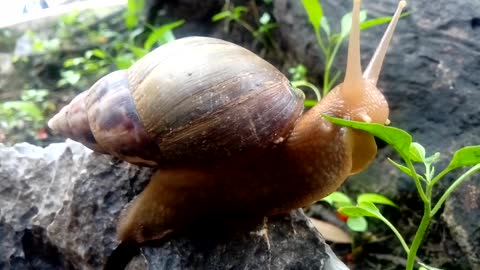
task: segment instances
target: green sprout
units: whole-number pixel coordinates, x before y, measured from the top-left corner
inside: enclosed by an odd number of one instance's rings
[[[246,21],[243,17],[250,10],[245,6],[235,6],[228,4],[226,4],[222,11],[214,15],[211,20],[213,22],[226,21],[225,27],[227,28],[230,22],[234,22],[241,26],[245,29],[258,41],[267,49],[273,49],[278,55],[280,51],[273,39],[271,35],[270,31],[278,26],[272,22],[272,18],[269,13],[265,12],[259,17],[255,26]]]
[[[364,216],[346,216],[339,212],[341,208],[355,205],[352,199],[351,199],[344,193],[336,191],[332,193],[326,197],[321,200],[324,201],[333,206],[337,208],[337,212],[341,215],[345,217],[346,224],[350,230],[357,232],[366,232],[368,228],[368,223]],[[386,197],[380,194],[372,193],[363,193],[358,195],[356,201],[358,202],[355,204],[360,204],[366,202],[392,206],[398,208],[396,204]]]
[[[480,170],[480,145],[463,147],[455,152],[448,166],[439,173],[435,175],[435,167],[433,166],[440,156],[438,152],[427,157],[424,147],[420,144],[416,142],[412,142],[412,136],[405,131],[397,128],[385,126],[380,124],[359,122],[324,116],[328,120],[336,124],[365,131],[379,138],[384,141],[396,150],[403,160],[404,164],[389,159],[390,162],[401,171],[413,179],[419,195],[423,203],[423,216],[415,234],[413,241],[410,247],[395,226],[386,219],[372,202],[360,202],[355,206],[347,206],[339,208],[339,212],[350,217],[371,217],[379,219],[387,225],[393,232],[400,242],[407,255],[407,270],[413,270],[417,252],[422,242],[429,225],[432,219],[438,212],[441,208],[446,200],[458,186],[467,180],[471,175]],[[432,196],[433,187],[445,176],[452,171],[463,167],[470,167],[467,171],[460,175],[445,191],[438,201],[434,202]],[[414,163],[423,165],[424,169],[423,175],[417,173]],[[425,269],[435,269],[431,267],[418,262]]]

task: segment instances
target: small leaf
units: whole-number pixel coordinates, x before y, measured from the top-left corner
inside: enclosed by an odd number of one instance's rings
[[[244,6],[238,6],[234,8],[232,12],[232,18],[236,20],[241,19],[244,13],[248,11],[248,8]]]
[[[477,146],[468,146],[460,149],[456,151],[449,165],[448,164],[448,169],[452,170],[460,167],[476,165],[476,164],[480,164],[480,145],[475,145]]]
[[[69,67],[76,66],[85,62],[85,58],[81,57],[77,57],[75,58],[70,58],[65,60],[64,63],[64,67],[68,68]]]
[[[344,15],[341,20],[341,30],[340,34],[342,38],[346,37],[350,32],[351,31],[352,19],[352,14],[351,12]],[[367,12],[365,10],[361,10],[363,11],[360,11],[359,18],[360,23],[364,21],[366,21],[365,20],[367,16]]]
[[[330,28],[327,18],[324,16],[323,16],[320,21],[320,26],[324,31],[327,35],[328,36],[330,36]]]
[[[363,217],[349,217],[346,223],[349,228],[353,231],[359,232],[363,232],[367,231],[368,227],[368,225],[367,220]]]
[[[334,192],[321,200],[324,201],[325,201],[332,205],[336,206],[337,205],[341,207],[342,206],[349,206],[353,205],[353,203],[349,197],[345,194],[341,192]]]
[[[315,31],[315,32],[319,32],[319,30],[320,22],[323,16],[323,12],[322,7],[319,1],[320,0],[302,0],[302,3],[308,15],[309,20]]]
[[[229,10],[225,10],[227,11],[223,11],[216,14],[212,17],[212,22],[216,22],[224,19],[229,18],[232,16],[232,12]]]
[[[374,26],[385,24],[390,22],[392,18],[391,16],[387,17],[382,17],[368,20],[362,23],[361,22],[360,29],[363,30],[370,28]]]
[[[98,57],[96,58],[104,59],[106,58],[106,54],[105,51],[98,49],[95,49],[91,50],[92,55]]]
[[[416,162],[423,162],[425,158],[425,150],[423,146],[419,144],[420,143],[413,142],[410,147],[410,159]]]
[[[339,213],[343,214],[349,217],[375,217],[375,215],[371,214],[369,211],[362,208],[358,206],[346,206],[338,209]]]
[[[28,101],[8,101],[3,103],[2,107],[6,110],[11,110],[13,109],[20,112],[29,117],[33,120],[36,121],[40,121],[44,119],[44,116],[42,111],[35,103]]]
[[[381,17],[368,20],[362,23],[361,22],[360,29],[363,30],[364,30],[375,26],[389,23],[392,19],[392,16],[388,16],[384,17]],[[400,18],[410,15],[410,12],[406,12],[401,15]]]
[[[264,24],[259,27],[257,31],[259,33],[267,33],[272,29],[276,28],[277,26],[277,24],[273,23],[267,23],[269,24]]]
[[[411,135],[404,131],[400,129],[379,124],[373,123],[368,123],[346,120],[338,118],[331,117],[327,115],[322,116],[331,122],[336,124],[357,129],[363,130],[381,139],[390,145],[400,153],[404,157],[410,157],[410,147],[412,140]]]
[[[406,174],[411,177],[413,177],[413,176],[409,168],[398,163],[389,158],[387,158],[388,160],[400,170]],[[421,176],[417,174],[420,178]]]
[[[347,36],[349,33],[351,29],[351,26],[352,14],[353,13],[349,12],[342,17],[341,22],[341,30],[340,35],[343,37]]]
[[[113,61],[117,68],[118,69],[126,69],[128,68],[135,62],[134,55],[130,54],[121,54],[114,58]]]
[[[379,210],[373,203],[369,202],[362,202],[355,206],[350,206],[342,207],[338,209],[339,212],[350,217],[360,217],[358,216],[374,217],[380,219],[384,219],[383,215],[381,214]]]
[[[407,175],[411,177],[413,177],[412,172],[410,169],[396,162],[389,158],[387,158],[390,163],[391,163],[401,171]],[[418,180],[419,179],[426,181],[424,177],[417,173]]]
[[[441,154],[438,152],[436,152],[436,153],[430,156],[425,158],[424,163],[425,161],[425,164],[429,165],[429,166],[433,164],[440,158]]]
[[[179,20],[174,22],[162,25],[162,26],[153,29],[152,33],[150,33],[146,40],[144,44],[144,48],[147,50],[151,50],[154,44],[155,44],[168,36],[170,31],[182,25],[186,21],[182,20]]]
[[[136,59],[139,59],[144,56],[148,53],[148,50],[135,46],[130,46],[129,49],[135,56]]]
[[[125,24],[128,29],[132,29],[138,25],[139,17],[140,14],[143,9],[144,5],[144,0],[128,0],[127,5],[127,9],[124,15]]]
[[[398,208],[398,206],[392,201],[386,197],[380,194],[370,193],[366,193],[362,194],[357,197],[357,203],[368,202],[380,204],[393,206]]]
[[[62,79],[63,79],[69,84],[74,85],[80,80],[81,76],[81,75],[79,72],[70,70],[65,70],[67,71],[62,71],[61,74]]]

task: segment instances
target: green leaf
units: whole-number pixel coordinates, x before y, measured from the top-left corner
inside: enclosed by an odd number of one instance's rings
[[[307,69],[303,64],[299,64],[295,66],[289,68],[288,71],[292,76],[291,80],[293,81],[297,81],[306,80],[307,73]]]
[[[423,162],[425,159],[425,150],[423,146],[418,143],[414,142],[410,145],[410,159],[416,162]]]
[[[139,16],[143,10],[144,6],[144,0],[128,0],[127,5],[127,9],[124,15],[125,22],[125,26],[129,29],[131,29],[135,28],[138,24],[139,18]]]
[[[42,110],[34,103],[30,101],[7,101],[2,104],[3,109],[6,110],[12,110],[12,109],[20,112],[29,117],[33,120],[36,121],[40,121],[44,119],[44,116]]]
[[[352,19],[352,14],[351,12],[344,15],[341,20],[341,30],[340,34],[342,38],[346,37],[350,32],[351,31]],[[360,24],[364,21],[365,21],[367,16],[367,12],[365,10],[361,10],[359,16]]]
[[[367,220],[363,217],[349,217],[346,223],[349,228],[353,231],[359,232],[363,232],[367,231],[368,227],[368,225]]]
[[[323,16],[323,12],[322,7],[319,1],[320,0],[302,0],[302,3],[308,15],[309,20],[315,31],[315,32],[319,32],[319,30],[320,22]]]
[[[392,18],[391,16],[387,17],[381,17],[373,19],[368,20],[362,23],[361,22],[360,29],[363,30],[379,25],[385,24],[390,22]]]
[[[107,56],[105,52],[106,51],[104,51],[100,49],[93,49],[92,51],[91,49],[91,54],[96,57],[101,59],[105,59]]]
[[[411,177],[413,177],[411,170],[409,168],[398,163],[389,158],[387,158],[388,160],[400,170],[406,174]]]
[[[261,25],[256,32],[261,33],[267,33],[272,29],[276,28],[277,26],[277,24],[273,23],[269,23],[267,24]]]
[[[179,20],[174,22],[162,25],[162,26],[153,29],[152,33],[150,33],[146,40],[144,44],[144,48],[149,51],[150,51],[154,44],[155,44],[160,41],[168,41],[168,38],[169,32],[185,23],[185,20]]]
[[[393,206],[398,208],[398,206],[392,201],[386,197],[380,194],[372,193],[363,193],[365,194],[360,194],[357,198],[357,202],[360,203],[364,202],[368,202],[380,204]]]
[[[135,62],[134,55],[130,54],[121,54],[114,58],[113,61],[117,68],[118,69],[126,69],[128,68]]]
[[[466,166],[472,166],[478,164],[480,164],[480,145],[475,145],[477,146],[468,146],[460,149],[455,152],[453,157],[450,163],[447,168],[450,170]]]
[[[338,118],[331,117],[327,115],[322,116],[331,122],[336,124],[357,129],[363,130],[381,139],[390,145],[396,150],[404,157],[410,157],[410,146],[412,142],[412,138],[410,134],[400,129],[379,124],[375,123],[368,123],[346,120]]]
[[[360,203],[356,206],[347,206],[339,208],[338,211],[340,213],[350,217],[358,217],[362,216],[369,217],[374,217],[380,219],[384,219],[383,215],[381,214],[379,210],[373,203],[369,202],[363,202],[361,203]]]
[[[392,19],[392,16],[388,16],[384,17],[381,17],[368,20],[362,23],[361,22],[360,29],[363,30],[376,26],[389,23]],[[410,15],[410,12],[406,12],[401,15],[400,18]]]
[[[230,10],[226,10],[218,13],[213,16],[211,20],[213,21],[211,22],[216,22],[227,18],[231,18],[232,16],[232,12]]]
[[[326,197],[321,200],[324,201],[325,201],[331,205],[340,207],[345,206],[351,206],[354,204],[353,203],[349,197],[345,194],[341,192],[333,192]]]
[[[323,16],[320,21],[320,26],[324,31],[327,35],[328,36],[330,36],[330,28],[327,17]]]
[[[424,162],[429,166],[433,164],[440,158],[441,154],[438,152],[436,152],[436,153],[430,156],[425,158]]]
[[[67,71],[62,71],[61,74],[62,79],[64,79],[66,83],[71,84],[69,85],[74,85],[80,80],[81,76],[81,75],[79,72],[70,70],[65,70]]]
[[[135,46],[128,46],[129,50],[134,54],[136,59],[139,59],[146,55],[149,51],[143,48]]]
[[[69,67],[76,66],[85,62],[85,58],[81,57],[77,57],[75,58],[70,58],[65,60],[64,63],[64,67],[68,68]]]
[[[232,12],[232,17],[235,21],[236,20],[240,19],[243,15],[245,13],[248,11],[248,8],[244,6],[238,6],[234,8]]]

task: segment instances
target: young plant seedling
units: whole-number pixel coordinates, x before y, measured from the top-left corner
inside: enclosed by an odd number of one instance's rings
[[[328,120],[336,124],[365,131],[381,139],[394,148],[403,159],[404,165],[390,159],[388,160],[401,171],[412,178],[416,186],[419,195],[423,203],[424,210],[422,218],[412,242],[409,246],[395,226],[384,217],[374,203],[366,201],[360,202],[355,206],[340,207],[339,212],[350,217],[371,217],[379,219],[387,225],[394,233],[399,240],[407,255],[407,270],[413,270],[415,262],[416,255],[431,221],[441,208],[446,200],[458,186],[468,179],[471,175],[480,170],[480,145],[463,147],[455,152],[448,166],[439,173],[435,175],[434,163],[440,158],[440,152],[427,156],[424,147],[420,144],[416,142],[412,142],[412,136],[405,131],[397,128],[371,123],[365,123],[324,116]],[[452,171],[464,167],[470,167],[467,171],[462,174],[447,188],[438,201],[434,202],[432,198],[433,187],[446,175]],[[417,173],[414,163],[423,164],[424,168],[424,175]],[[435,269],[426,265],[420,264],[425,269]]]

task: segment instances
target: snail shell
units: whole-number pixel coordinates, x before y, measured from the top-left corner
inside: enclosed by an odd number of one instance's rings
[[[172,162],[179,159],[216,159],[234,154],[240,151],[271,147],[277,142],[288,136],[303,111],[304,96],[302,92],[291,86],[287,78],[270,64],[250,51],[239,46],[219,39],[203,37],[189,37],[174,41],[158,48],[145,56],[128,69],[114,72],[102,78],[87,91],[78,96],[55,117],[49,122],[49,126],[66,134],[73,139],[80,141],[97,152],[107,153],[133,163],[154,166],[164,162]]]

